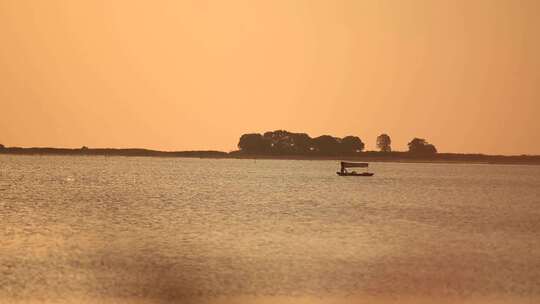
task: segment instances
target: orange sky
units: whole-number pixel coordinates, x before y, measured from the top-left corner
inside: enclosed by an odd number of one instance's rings
[[[0,0],[0,142],[7,146],[116,147],[143,147],[166,150],[207,149],[234,150],[241,133],[281,129],[306,132],[312,136],[327,134],[338,136],[357,135],[373,150],[376,135],[386,131],[392,138],[394,150],[405,150],[407,142],[414,136],[426,138],[444,152],[475,152],[505,154],[540,154],[540,6],[539,0],[366,1],[234,0],[222,1],[46,0]]]

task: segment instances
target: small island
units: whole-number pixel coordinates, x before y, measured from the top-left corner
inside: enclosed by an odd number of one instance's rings
[[[426,139],[415,137],[408,143],[408,151],[393,151],[391,147],[391,137],[387,134],[381,134],[376,139],[376,145],[379,151],[364,151],[366,145],[359,137],[351,135],[342,138],[329,135],[323,135],[313,138],[305,133],[296,133],[283,130],[277,130],[263,133],[250,133],[241,135],[238,144],[238,150],[227,152],[210,150],[192,151],[161,151],[137,148],[118,149],[112,148],[91,148],[84,146],[78,149],[41,147],[24,148],[20,147],[8,147],[0,144],[0,154],[37,155],[109,156],[144,157],[176,157],[209,158],[262,159],[330,160],[378,161],[385,162],[420,162],[443,163],[472,163],[495,164],[523,164],[540,165],[540,155],[493,155],[477,154],[443,153],[438,152],[434,144],[429,143]]]

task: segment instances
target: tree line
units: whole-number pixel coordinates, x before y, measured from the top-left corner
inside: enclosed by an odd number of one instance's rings
[[[305,133],[296,133],[282,130],[264,132],[264,134],[256,133],[243,134],[239,140],[238,147],[241,152],[248,154],[281,155],[326,155],[330,156],[341,155],[347,156],[359,154],[365,149],[365,144],[359,137],[350,135],[342,138],[326,135],[313,138]],[[421,138],[414,138],[408,145],[408,153],[428,155],[438,153],[434,145]],[[385,134],[380,134],[376,140],[376,145],[379,150],[384,153],[389,153],[392,151],[391,146],[391,139],[389,135]]]
[[[365,150],[365,144],[359,137],[350,135],[342,138],[326,135],[313,138],[305,133],[295,133],[284,130],[268,131],[263,134],[255,133],[243,134],[240,138],[238,145],[239,153],[249,154],[272,155],[290,155],[337,156],[352,156],[357,155]],[[169,152],[155,151],[143,149],[90,149],[85,146],[79,149],[39,148],[21,148],[13,147],[8,149],[0,143],[0,153],[5,150],[9,152],[26,153],[65,154],[102,155],[158,156],[180,156],[197,155],[223,157],[228,153],[216,151],[189,151]],[[421,138],[414,138],[408,144],[408,152],[415,155],[431,155],[436,154],[437,150],[434,145]],[[376,140],[376,147],[383,153],[391,153],[391,137],[386,134],[380,134]]]

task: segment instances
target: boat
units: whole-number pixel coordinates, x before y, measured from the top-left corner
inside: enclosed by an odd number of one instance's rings
[[[374,173],[368,172],[363,172],[359,173],[355,171],[348,172],[347,168],[353,168],[360,167],[365,168],[369,166],[369,164],[368,163],[364,163],[344,162],[343,161],[340,163],[341,167],[340,171],[339,171],[335,173],[339,176],[364,176],[368,177],[374,175]]]
[[[343,172],[345,173],[339,172],[335,172],[340,176],[373,176],[374,174],[375,173],[367,172],[358,173],[354,171],[352,172]]]

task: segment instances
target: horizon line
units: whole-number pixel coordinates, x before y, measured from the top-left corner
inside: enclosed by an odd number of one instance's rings
[[[242,150],[239,149],[227,151],[211,149],[183,150],[163,150],[139,147],[90,147],[84,145],[78,148],[46,146],[4,146],[3,149],[44,149],[67,150],[132,150],[142,150],[154,152],[168,153],[189,152],[216,152],[229,154],[235,152],[239,152]],[[492,154],[476,152],[437,152],[436,154],[468,155],[489,156],[516,157],[540,157],[540,154]],[[364,150],[356,153],[386,153],[390,154],[395,153],[407,153],[410,151],[404,150],[393,150],[390,152],[386,152],[375,150]],[[268,155],[263,153],[244,153],[247,155]]]

